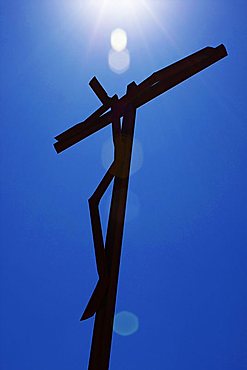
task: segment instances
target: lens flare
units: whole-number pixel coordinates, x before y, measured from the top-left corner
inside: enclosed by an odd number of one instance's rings
[[[130,175],[132,175],[138,172],[142,167],[144,160],[144,156],[142,144],[138,138],[135,138],[133,144],[133,152],[130,171]],[[113,161],[114,157],[114,148],[113,144],[112,139],[108,139],[103,143],[101,151],[101,159],[103,167],[107,170],[110,166]]]
[[[108,62],[110,67],[112,71],[119,74],[123,73],[129,68],[130,62],[130,58],[129,51],[126,49],[120,52],[117,52],[111,49],[109,52],[108,58]]]
[[[116,314],[114,320],[114,332],[122,336],[128,336],[133,334],[138,330],[139,326],[139,321],[138,317],[134,314],[130,312],[126,311],[123,311]]]
[[[126,48],[127,44],[127,34],[123,29],[119,28],[118,28],[111,32],[111,45],[114,50],[118,52],[120,52],[124,50]]]

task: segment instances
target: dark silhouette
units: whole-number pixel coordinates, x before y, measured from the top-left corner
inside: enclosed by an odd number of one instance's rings
[[[109,366],[113,326],[122,242],[129,177],[134,130],[136,110],[141,106],[173,87],[226,56],[227,52],[222,44],[215,48],[207,47],[169,66],[154,73],[148,78],[138,85],[134,82],[128,85],[126,94],[119,100],[117,94],[110,98],[95,76],[89,84],[103,105],[83,122],[79,123],[56,137],[55,149],[58,153],[66,149],[112,122],[112,130],[114,146],[114,158],[113,162],[93,194],[89,200],[89,205],[96,260],[99,278],[98,282],[81,319],[84,320],[96,314],[89,364],[88,370],[107,370]],[[103,239],[99,210],[99,202],[113,179],[114,181],[105,245]],[[121,126],[121,116],[123,121]]]

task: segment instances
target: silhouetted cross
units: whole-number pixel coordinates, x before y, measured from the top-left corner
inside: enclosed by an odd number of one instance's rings
[[[113,162],[89,200],[90,213],[97,268],[99,279],[94,291],[82,316],[81,321],[96,314],[88,370],[108,370],[109,366],[113,326],[118,280],[124,224],[130,169],[136,110],[141,106],[173,87],[221,59],[227,55],[225,47],[221,45],[215,48],[207,47],[173,64],[154,73],[138,85],[134,82],[128,85],[126,94],[120,99],[115,95],[110,98],[95,76],[89,84],[102,103],[101,107],[97,110],[83,122],[79,123],[56,137],[55,149],[59,153],[109,124],[112,123],[112,129],[114,148],[114,158]],[[113,178],[114,182],[106,238],[104,243],[99,212],[99,203]],[[124,118],[121,126],[121,117]]]

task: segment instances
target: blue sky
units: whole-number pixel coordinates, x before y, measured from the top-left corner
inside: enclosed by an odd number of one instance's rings
[[[2,370],[87,370],[93,319],[80,324],[79,320],[97,280],[87,200],[93,192],[105,171],[102,160],[102,149],[111,137],[110,126],[59,155],[55,153],[53,146],[55,136],[74,124],[84,119],[99,106],[99,101],[87,84],[95,74],[110,95],[124,93],[127,84],[132,81],[140,82],[153,72],[206,46],[215,46],[224,43],[229,53],[228,57],[161,96],[138,111],[135,136],[134,154],[138,169],[130,178],[130,193],[124,237],[116,312],[129,311],[139,318],[139,330],[130,336],[113,335],[111,370],[195,370],[241,370],[247,368],[247,292],[246,246],[247,239],[246,110],[247,6],[244,0],[219,0],[147,1],[154,14],[140,8],[135,18],[122,12],[99,16],[100,0],[95,15],[86,1],[0,1],[1,45],[1,190],[0,361]],[[122,27],[128,33],[128,47],[131,59],[130,68],[124,74],[115,74],[109,68],[107,59],[110,46],[110,33],[117,27]],[[107,215],[107,193],[101,207],[102,216]]]

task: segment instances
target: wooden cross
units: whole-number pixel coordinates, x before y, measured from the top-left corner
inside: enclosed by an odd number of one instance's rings
[[[90,213],[97,269],[99,277],[98,283],[80,320],[85,320],[95,314],[94,328],[88,370],[108,370],[109,366],[113,326],[121,253],[130,169],[136,112],[138,108],[173,87],[216,62],[228,55],[223,44],[215,48],[207,47],[173,64],[154,73],[138,85],[134,82],[128,85],[126,94],[120,100],[116,94],[110,98],[95,76],[89,84],[102,103],[100,107],[84,121],[77,124],[56,137],[55,150],[59,153],[111,123],[114,147],[114,158],[113,162],[89,200]],[[106,238],[104,244],[99,211],[99,202],[113,179],[114,182]],[[122,126],[120,120],[123,116]]]

